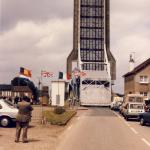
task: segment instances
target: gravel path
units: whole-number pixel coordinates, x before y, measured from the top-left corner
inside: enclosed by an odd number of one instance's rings
[[[42,108],[35,106],[34,109],[32,117],[32,122],[30,123],[31,127],[29,129],[28,135],[29,143],[22,143],[21,138],[19,143],[15,143],[14,141],[15,137],[15,131],[16,131],[15,127],[9,128],[4,128],[0,127],[0,150],[39,150],[55,150],[56,145],[58,140],[57,140],[60,134],[61,134],[65,127],[61,126],[43,125],[41,125],[41,116]],[[43,107],[43,111],[44,110],[49,109],[48,107]]]

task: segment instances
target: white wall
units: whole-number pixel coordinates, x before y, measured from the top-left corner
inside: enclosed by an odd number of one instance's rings
[[[52,106],[64,106],[65,96],[65,81],[61,80],[55,80],[57,81],[52,81],[52,94],[51,92],[52,100]],[[60,102],[58,103],[57,99],[59,94],[60,98]]]

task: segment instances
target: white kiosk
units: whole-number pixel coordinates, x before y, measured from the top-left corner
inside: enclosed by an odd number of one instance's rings
[[[65,80],[59,79],[57,80],[53,80],[51,83],[52,92],[51,90],[52,101],[52,106],[64,106],[65,98]]]

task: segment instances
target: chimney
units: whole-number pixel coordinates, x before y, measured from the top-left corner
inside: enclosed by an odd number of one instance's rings
[[[130,54],[129,66],[129,70],[130,72],[134,70],[135,65],[135,61],[133,57],[133,54]]]

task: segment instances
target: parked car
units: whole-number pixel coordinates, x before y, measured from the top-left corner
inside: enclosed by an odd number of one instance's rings
[[[143,126],[147,124],[148,123],[150,123],[150,109],[148,110],[146,110],[148,111],[139,115],[140,124]]]
[[[119,107],[119,112],[122,116],[123,115],[124,107],[125,107],[125,103],[122,103]]]
[[[16,121],[16,118],[18,111],[17,107],[16,109],[15,107],[11,102],[3,99],[0,99],[0,125],[4,127],[8,127],[12,122]]]
[[[145,111],[149,111],[150,107],[150,99],[146,99],[145,102]]]
[[[126,103],[125,107],[124,105],[123,114],[124,118],[127,120],[130,118],[137,118],[138,119],[140,114],[145,112],[144,105],[144,103],[139,103],[133,102],[135,103],[131,102],[127,102],[129,103]]]
[[[110,108],[113,110],[119,110],[120,106],[122,105],[122,101],[115,101],[111,103]]]
[[[116,102],[111,102],[110,107],[111,110],[113,110],[115,103]]]

